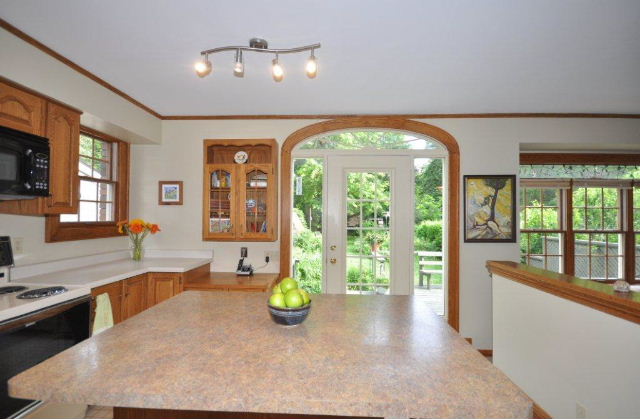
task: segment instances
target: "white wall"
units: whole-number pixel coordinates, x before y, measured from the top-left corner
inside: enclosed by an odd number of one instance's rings
[[[86,77],[18,38],[0,27],[0,75],[11,80],[83,111],[82,120],[83,124],[99,129],[128,141],[158,143],[161,137],[161,124],[160,120]],[[16,264],[20,265],[127,248],[128,244],[125,238],[99,239],[49,244],[44,243],[44,217],[0,215],[0,234],[24,239],[24,252],[16,255]]]
[[[640,399],[637,395],[640,384],[640,325],[593,309],[513,281],[494,275],[493,284],[494,364],[553,417],[569,418],[576,417],[576,403],[586,408],[586,418],[621,418],[640,417]]]
[[[280,144],[296,129],[319,121],[313,120],[214,120],[210,121],[163,121],[162,146],[132,146],[132,195],[131,216],[141,215],[161,225],[163,232],[148,239],[148,247],[169,248],[193,248],[214,249],[214,270],[234,271],[241,246],[249,246],[250,261],[256,265],[262,264],[265,249],[279,251],[279,242],[265,243],[243,243],[205,242],[201,241],[202,171],[202,139],[255,138],[275,138]],[[454,119],[422,120],[447,130],[458,140],[461,152],[461,174],[518,174],[519,143],[632,144],[640,142],[640,120],[616,119],[552,119],[530,118],[526,119]],[[461,237],[460,268],[461,274],[460,306],[461,332],[464,337],[472,337],[476,348],[492,348],[491,301],[491,282],[484,266],[487,259],[508,260],[519,260],[518,244],[464,244]],[[185,194],[183,206],[157,206],[157,184],[159,180],[184,180]],[[267,271],[278,271],[277,260]]]

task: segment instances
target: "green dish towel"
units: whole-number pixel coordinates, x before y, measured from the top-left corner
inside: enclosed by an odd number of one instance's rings
[[[108,293],[104,293],[96,296],[96,312],[93,327],[93,336],[100,333],[114,325],[113,318],[112,309]]]

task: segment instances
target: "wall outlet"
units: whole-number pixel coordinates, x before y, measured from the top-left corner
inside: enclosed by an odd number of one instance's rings
[[[576,403],[576,419],[586,419],[587,417],[587,412],[586,407],[581,404],[577,402]]]
[[[270,251],[265,251],[264,254],[265,258],[268,257],[269,257],[270,263],[272,263],[279,260],[280,254],[279,256],[279,251],[273,250],[268,250]]]
[[[22,237],[14,237],[11,239],[12,243],[12,250],[14,254],[22,254],[24,251],[24,238]]]

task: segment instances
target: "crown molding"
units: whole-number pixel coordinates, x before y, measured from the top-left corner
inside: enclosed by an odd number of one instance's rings
[[[630,119],[640,119],[640,114],[600,113],[458,113],[426,114],[311,114],[285,115],[281,114],[267,115],[162,115],[146,105],[94,74],[45,45],[9,23],[0,17],[0,27],[83,75],[157,118],[163,120],[233,120],[320,119],[355,118],[384,116],[398,118],[415,119],[494,118],[607,118]]]
[[[640,119],[640,114],[598,113],[445,113],[441,114],[435,113],[433,114],[303,114],[293,115],[285,114],[263,115],[165,115],[160,119],[167,120],[256,120],[281,119],[285,120],[292,119],[327,119],[350,118],[387,117],[411,119],[462,119],[466,118],[471,119],[494,118],[606,118],[629,119]]]
[[[138,101],[129,95],[87,70],[45,45],[4,20],[0,18],[0,27],[17,37],[64,64],[95,82],[123,98],[138,107],[156,117],[162,120],[162,115],[151,108]]]

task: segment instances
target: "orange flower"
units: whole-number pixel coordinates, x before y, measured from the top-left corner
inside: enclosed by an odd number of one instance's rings
[[[137,234],[142,233],[144,230],[144,224],[138,224],[140,223],[132,224],[134,223],[130,224],[129,229],[132,233]]]
[[[160,231],[161,231],[158,225],[156,224],[151,224],[150,229],[151,234],[155,234]]]
[[[122,220],[117,223],[118,232],[121,234],[125,233],[124,232],[124,228],[127,223],[127,220]]]

